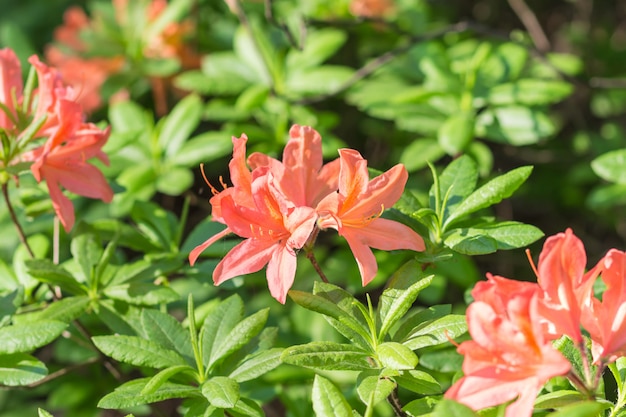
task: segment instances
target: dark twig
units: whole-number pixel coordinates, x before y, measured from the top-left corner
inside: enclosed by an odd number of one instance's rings
[[[19,238],[21,242],[25,247],[31,258],[35,257],[34,253],[31,248],[27,241],[26,236],[22,227],[17,217],[13,207],[11,203],[8,191],[8,183],[2,183],[2,193],[6,202],[7,206],[11,219],[15,226],[17,230]]]
[[[536,16],[533,12],[523,0],[508,0],[509,4],[529,33],[529,34],[538,50],[545,53],[551,49],[551,45]]]
[[[611,89],[626,89],[626,78],[612,78],[594,77],[590,79],[590,86],[594,88]]]
[[[73,371],[90,365],[98,362],[102,359],[99,357],[94,357],[89,359],[84,362],[68,366],[64,368],[58,370],[48,375],[42,379],[26,386],[29,388],[34,388],[44,384],[49,381],[65,375]]]
[[[396,416],[401,417],[406,417],[406,413],[402,410],[402,406],[399,400],[398,395],[397,388],[395,388],[387,398],[388,401],[392,407]]]

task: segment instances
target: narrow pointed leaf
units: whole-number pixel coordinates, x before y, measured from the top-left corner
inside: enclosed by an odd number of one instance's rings
[[[444,224],[444,229],[447,229],[455,220],[460,219],[467,215],[497,203],[511,196],[526,180],[530,175],[532,171],[532,166],[524,166],[497,177],[486,183],[471,194],[451,212]]]
[[[295,290],[291,290],[289,293],[290,298],[296,303],[301,306],[308,309],[322,314],[333,319],[328,322],[339,332],[344,336],[361,347],[369,346],[369,342],[370,336],[366,326],[353,317],[353,313],[348,313],[344,310],[334,301],[323,296]],[[361,314],[359,311],[355,314]]]
[[[186,365],[186,362],[182,356],[175,351],[165,348],[158,344],[142,338],[133,336],[96,336],[91,338],[95,345],[106,355],[121,362],[137,366],[144,366],[158,369],[180,365]]]
[[[146,282],[137,282],[133,283],[122,284],[109,287],[104,290],[104,294],[113,299],[127,302],[131,304],[152,305],[174,302],[180,300],[180,295],[171,288]]]
[[[601,412],[609,407],[611,403],[604,403],[593,401],[584,401],[577,403],[571,404],[564,407],[555,412],[549,414],[545,417],[594,417],[599,416]]]
[[[166,382],[158,388],[155,392],[141,396],[142,391],[151,378],[142,378],[127,382],[117,388],[113,392],[106,395],[101,399],[97,405],[99,408],[110,409],[123,409],[145,404],[149,404],[175,398],[189,398],[201,395],[197,387],[179,384],[170,382]]]
[[[414,350],[429,346],[434,346],[446,342],[459,336],[467,331],[467,327],[466,320],[464,315],[448,315],[434,321],[427,325],[420,328],[409,336],[409,338],[402,344],[410,349]]]
[[[76,235],[72,240],[70,246],[71,252],[75,261],[80,265],[85,281],[89,283],[92,279],[95,266],[97,265],[102,255],[103,251],[101,243],[94,233],[91,232],[85,223],[80,223],[75,231]]]
[[[393,336],[393,340],[404,340],[407,336],[416,331],[418,327],[426,325],[427,323],[440,318],[451,313],[451,305],[447,304],[443,305],[436,305],[420,311],[412,315],[405,318]]]
[[[247,359],[232,372],[230,373],[229,377],[240,383],[254,379],[276,368],[281,362],[282,348],[274,348],[274,349],[263,351]]]
[[[213,406],[220,408],[233,408],[240,398],[239,384],[231,378],[225,377],[215,377],[206,381],[202,386],[202,393]]]
[[[50,284],[55,286],[59,286],[62,290],[66,291],[75,295],[82,295],[87,293],[86,287],[75,279],[68,271],[46,259],[32,259],[25,261],[25,263],[28,269],[28,273],[42,282]]]
[[[393,380],[381,376],[379,372],[363,371],[365,372],[360,373],[357,379],[357,393],[362,402],[368,405],[368,408],[374,406],[380,402],[385,400],[391,393],[395,389],[396,385]]]
[[[399,370],[405,370],[414,369],[418,362],[418,358],[412,350],[402,344],[395,342],[386,342],[378,345],[376,352],[379,360],[384,367]]]
[[[431,417],[477,417],[477,414],[468,407],[452,400],[444,399],[437,404],[433,413]]]
[[[164,369],[158,373],[149,380],[141,391],[139,395],[147,395],[152,394],[158,390],[161,386],[171,378],[176,375],[180,373],[186,372],[193,376],[196,373],[194,369],[186,365],[179,365]]]
[[[38,417],[55,417],[52,414],[45,410],[40,408],[38,408]]]
[[[400,387],[422,395],[433,395],[442,393],[442,388],[435,378],[428,373],[418,370],[410,370],[404,371],[398,376],[394,377],[395,380]]]
[[[513,221],[506,221],[495,223],[475,226],[467,228],[454,229],[449,233],[447,233],[444,239],[444,244],[451,249],[462,254],[473,255],[492,253],[498,250],[505,250],[518,248],[527,246],[541,238],[544,234],[537,227]]]
[[[442,201],[439,204],[444,204],[444,199],[446,199],[443,214],[444,221],[450,212],[454,210],[458,205],[474,191],[478,177],[478,172],[476,164],[472,158],[466,155],[462,155],[451,162],[443,171],[439,176],[439,193]],[[440,209],[435,207],[435,186],[434,183],[429,192],[430,207],[434,209]]]
[[[257,335],[263,328],[267,320],[269,313],[269,308],[265,308],[239,322],[229,333],[227,337],[221,341],[221,343],[215,346],[212,352],[210,361],[208,365],[210,367],[245,345]]]
[[[59,336],[68,325],[64,322],[52,320],[43,320],[38,322],[27,322],[0,328],[0,354],[9,354],[21,352],[28,352],[45,345],[51,342]]]
[[[24,353],[16,353],[14,354],[0,355],[0,384],[8,386],[18,386],[27,385],[38,381],[44,378],[49,373],[44,363],[32,356]]]
[[[390,329],[394,325],[402,318],[411,307],[421,290],[429,286],[434,276],[434,274],[418,281],[407,289],[399,289],[389,288],[384,291],[380,299],[380,314],[382,322],[381,328],[379,332],[379,339],[382,341]]]
[[[281,356],[281,360],[286,363],[319,370],[359,370],[372,369],[367,359],[369,355],[358,347],[351,345],[332,342],[313,342],[303,345],[292,346],[284,350]]]
[[[331,382],[327,379],[317,374],[314,379],[312,394],[313,408],[317,417],[352,417],[352,410],[347,401],[339,389]]]
[[[196,364],[193,360],[193,354],[189,334],[175,318],[168,314],[156,310],[148,309],[143,309],[141,316],[141,323],[145,333],[150,340],[168,349],[173,350],[179,353],[191,364]]]
[[[184,143],[191,135],[198,125],[200,121],[203,109],[202,103],[199,97],[192,93],[180,101],[176,105],[167,116],[160,131],[158,141],[161,147],[165,149],[165,154],[170,157],[177,153]]]
[[[243,302],[239,296],[233,295],[220,303],[217,307],[212,310],[211,314],[206,317],[201,332],[202,338],[201,342],[202,346],[203,363],[207,366],[212,362],[211,359],[214,355],[213,351],[218,349],[219,344],[225,341],[227,336],[242,318],[244,313]]]

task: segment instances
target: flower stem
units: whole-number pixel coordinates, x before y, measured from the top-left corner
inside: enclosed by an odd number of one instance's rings
[[[309,260],[316,271],[322,280],[323,282],[328,283],[330,283],[329,282],[316,259],[313,251],[312,248],[305,247],[305,251],[307,259],[309,259]]]
[[[22,243],[25,247],[31,258],[35,257],[34,253],[31,248],[27,241],[26,236],[22,227],[17,218],[16,214],[12,205],[10,199],[8,191],[8,183],[2,183],[2,193],[6,202],[7,206],[11,219],[15,226],[17,230],[19,238]]]
[[[396,416],[401,417],[406,417],[406,413],[402,410],[402,406],[400,402],[398,397],[397,388],[395,388],[388,397],[388,401],[392,407]]]

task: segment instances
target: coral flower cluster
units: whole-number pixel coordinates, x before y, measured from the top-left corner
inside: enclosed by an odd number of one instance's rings
[[[64,24],[56,29],[54,35],[55,42],[46,48],[46,59],[59,70],[65,82],[75,88],[78,93],[77,98],[86,112],[91,112],[103,106],[102,87],[109,78],[126,76],[140,70],[144,59],[160,60],[167,59],[176,60],[183,68],[198,67],[200,58],[184,40],[195,30],[189,20],[180,22],[171,21],[164,25],[161,21],[173,13],[167,11],[168,5],[167,0],[154,0],[139,2],[129,2],[129,0],[112,0],[113,21],[104,14],[96,14],[90,19],[81,7],[75,6],[68,9],[64,15]],[[152,78],[153,88],[161,88],[157,78]],[[128,93],[120,90],[113,98],[124,97]],[[137,16],[145,16],[145,21],[137,21]],[[143,13],[137,13],[137,8],[141,8]]]
[[[16,176],[24,165],[28,165],[37,182],[46,181],[54,209],[65,229],[69,231],[75,222],[72,202],[61,192],[61,186],[73,193],[110,202],[114,194],[98,168],[88,162],[92,157],[108,164],[108,157],[101,151],[109,136],[109,129],[102,130],[94,124],[85,122],[85,116],[80,105],[76,101],[76,95],[73,89],[64,85],[57,70],[40,62],[37,56],[30,57],[29,61],[37,74],[38,86],[34,91],[28,82],[24,87],[20,62],[12,49],[0,49],[0,135],[2,142],[0,153],[0,168],[2,184],[6,184],[11,176]]]
[[[606,365],[626,354],[626,253],[612,248],[590,271],[585,271],[587,259],[583,242],[569,229],[546,240],[536,269],[537,283],[521,282],[501,277],[488,275],[488,281],[477,284],[472,293],[475,301],[467,308],[467,319],[469,332],[473,340],[461,343],[457,350],[464,355],[463,371],[465,375],[449,389],[445,396],[465,404],[476,410],[512,401],[507,408],[506,417],[526,417],[532,415],[534,399],[543,385],[552,377],[567,374],[573,378],[580,377],[572,373],[570,362],[552,346],[551,341],[564,336],[569,337],[586,358],[585,340],[581,327],[585,330],[591,340],[592,359],[600,376]],[[599,275],[606,287],[601,300],[594,296],[593,286]],[[587,374],[582,384],[592,385]],[[588,386],[591,391],[596,387]]]
[[[283,304],[294,279],[296,268],[296,251],[311,246],[319,230],[334,229],[347,240],[359,267],[363,285],[367,284],[376,276],[377,264],[371,248],[387,250],[407,249],[415,251],[425,250],[424,241],[415,231],[403,224],[380,217],[383,211],[391,206],[400,198],[408,177],[406,169],[400,163],[370,181],[366,161],[357,151],[350,149],[339,149],[339,158],[323,165],[321,137],[312,127],[294,125],[290,130],[290,136],[281,161],[260,153],[253,153],[246,159],[246,135],[233,139],[233,157],[229,164],[230,176],[233,186],[215,194],[211,200],[213,220],[224,223],[228,228],[198,246],[190,254],[189,259],[192,266],[202,251],[231,232],[246,239],[228,253],[213,271],[214,283],[219,284],[233,277],[258,271],[267,265],[268,286],[273,297]]]

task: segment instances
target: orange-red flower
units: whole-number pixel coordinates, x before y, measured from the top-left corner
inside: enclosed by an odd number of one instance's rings
[[[469,306],[466,314],[469,332],[473,340],[464,342],[458,347],[458,352],[464,355],[463,370],[464,376],[459,380],[446,392],[445,397],[458,401],[477,410],[514,400],[507,408],[505,417],[527,417],[531,416],[535,399],[542,386],[552,377],[566,374],[572,365],[545,338],[540,320],[539,305],[540,290],[536,284],[515,281],[500,277],[488,275],[488,281],[478,283],[472,292],[475,301]]]
[[[307,207],[296,207],[288,201],[272,183],[272,174],[260,176],[253,181],[252,188],[255,208],[237,205],[231,194],[226,196],[221,201],[222,215],[229,229],[236,234],[246,239],[230,251],[215,268],[213,275],[214,283],[218,285],[233,277],[258,271],[267,265],[267,279],[270,292],[279,302],[285,303],[286,295],[294,280],[296,268],[296,251],[304,246],[315,225],[316,217],[314,209]]]
[[[354,16],[361,17],[378,18],[382,17],[391,11],[394,5],[392,0],[352,0],[349,7],[350,11]]]
[[[248,159],[248,163],[252,169],[264,166],[269,167],[281,188],[282,192],[296,205],[314,207],[327,195],[337,190],[339,171],[339,159],[323,165],[321,136],[316,130],[308,126],[301,126],[296,124],[291,127],[289,134],[290,138],[284,149],[282,162],[261,153],[252,153]]]
[[[567,229],[565,232],[549,237],[544,244],[538,263],[538,283],[543,291],[541,307],[542,314],[548,324],[548,333],[553,338],[557,338],[565,334],[569,336],[577,343],[582,342],[581,325],[581,307],[588,303],[592,294],[592,286],[598,272],[594,269],[585,273],[587,259],[583,243],[573,233],[571,229]]]
[[[86,161],[94,157],[108,163],[107,157],[101,150],[109,135],[109,130],[103,131],[96,126],[84,122],[84,114],[81,107],[75,100],[74,91],[63,83],[57,70],[42,63],[37,56],[30,56],[29,61],[37,73],[38,86],[29,97],[24,97],[19,60],[11,50],[4,49],[0,51],[0,128],[11,143],[10,150],[3,149],[2,157],[4,165],[12,165],[22,162],[31,162],[31,171],[38,182],[46,180],[53,206],[65,229],[69,231],[74,223],[74,213],[71,201],[60,191],[60,185],[77,194],[110,202],[113,194],[102,173]]]
[[[596,267],[606,285],[601,301],[595,298],[583,307],[582,324],[589,333],[592,340],[592,350],[594,362],[602,362],[609,363],[621,356],[626,356],[626,253],[612,248]]]
[[[408,176],[406,169],[403,165],[399,164],[370,181],[367,169],[367,162],[357,151],[350,149],[340,149],[340,169],[338,187],[338,192],[327,195],[317,206],[317,211],[320,217],[318,225],[321,229],[334,228],[348,243],[356,259],[364,285],[368,284],[375,276],[378,268],[376,260],[370,248],[386,250],[408,249],[420,252],[425,249],[424,241],[416,232],[407,226],[392,220],[379,218],[383,211],[393,206],[403,193]]]

